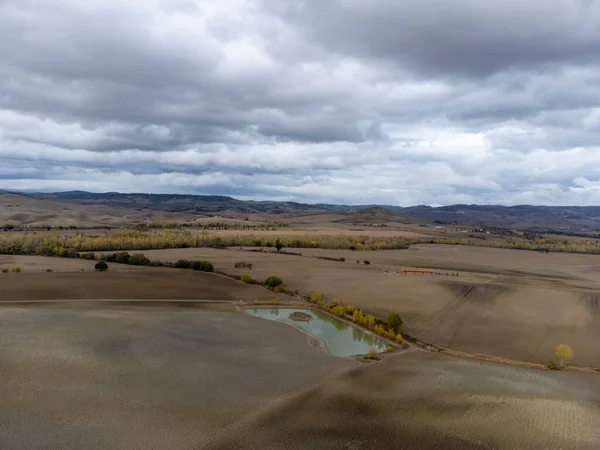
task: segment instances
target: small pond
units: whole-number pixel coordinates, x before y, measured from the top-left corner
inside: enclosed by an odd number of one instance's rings
[[[378,352],[384,351],[387,345],[384,341],[356,327],[343,322],[322,312],[308,309],[280,308],[247,308],[246,310],[249,314],[266,319],[292,324],[321,339],[325,342],[330,353],[337,356],[348,356],[360,354],[365,354],[369,352],[370,347],[374,347]],[[296,321],[289,318],[289,314],[299,312],[310,314],[314,318],[308,322]]]

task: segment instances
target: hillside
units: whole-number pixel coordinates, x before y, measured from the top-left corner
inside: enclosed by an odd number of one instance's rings
[[[226,196],[214,195],[149,194],[145,193],[93,193],[82,191],[68,192],[24,194],[1,193],[0,212],[0,223],[36,224],[50,222],[64,224],[65,219],[82,222],[89,226],[112,224],[125,224],[148,220],[179,219],[183,220],[218,215],[239,219],[251,216],[258,220],[281,219],[335,215],[333,222],[350,224],[423,223],[444,225],[453,224],[548,231],[570,234],[600,232],[600,206],[581,207],[575,206],[540,206],[522,205],[509,207],[494,205],[454,205],[438,207],[420,206],[405,207],[385,205],[356,205],[310,204],[295,202],[257,201],[245,201]]]
[[[600,231],[600,207],[596,206],[581,207],[573,206],[541,206],[521,205],[508,207],[495,205],[451,205],[440,207],[418,206],[405,208],[399,207],[393,207],[394,210],[413,217],[417,217],[427,222],[496,226],[520,229],[538,228],[543,229],[573,229],[581,231]]]
[[[354,210],[350,210],[344,214],[344,218],[336,221],[337,222],[345,223],[368,224],[376,224],[399,223],[403,224],[414,223],[415,219],[399,212],[377,206]]]

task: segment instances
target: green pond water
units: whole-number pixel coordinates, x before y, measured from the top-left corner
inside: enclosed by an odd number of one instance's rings
[[[252,315],[266,319],[293,324],[298,327],[315,336],[324,340],[330,353],[337,356],[348,356],[368,353],[370,348],[373,347],[379,352],[384,351],[387,345],[385,342],[372,335],[321,312],[307,309],[279,308],[247,308],[245,311]],[[301,312],[309,314],[314,318],[308,322],[296,321],[289,318],[289,315],[294,312]]]

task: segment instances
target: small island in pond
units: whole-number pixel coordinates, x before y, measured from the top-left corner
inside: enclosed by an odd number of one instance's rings
[[[289,319],[296,321],[301,321],[308,322],[314,318],[309,314],[303,312],[299,312],[297,311],[295,312],[294,312],[289,315]]]

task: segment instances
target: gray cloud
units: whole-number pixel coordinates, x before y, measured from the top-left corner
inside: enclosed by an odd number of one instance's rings
[[[58,0],[51,2],[0,0],[0,188],[17,189],[221,193],[251,198],[358,203],[414,204],[481,203],[534,203],[591,204],[600,202],[600,35],[600,5],[595,2],[561,0],[540,5],[535,2],[464,0],[450,3],[443,1],[366,2],[359,0],[276,2],[261,0],[207,0],[99,1]]]
[[[487,75],[512,68],[561,63],[584,63],[599,60],[600,30],[595,24],[600,17],[600,5],[591,1],[567,0],[540,3],[511,0],[502,2],[483,0],[460,0],[451,2],[435,0],[424,3],[417,0],[405,0],[394,2],[367,2],[360,0],[334,0],[330,1],[304,0],[280,11],[289,20],[311,32],[306,34],[342,54],[358,56],[368,59],[377,59],[435,77],[448,73],[476,76]]]

